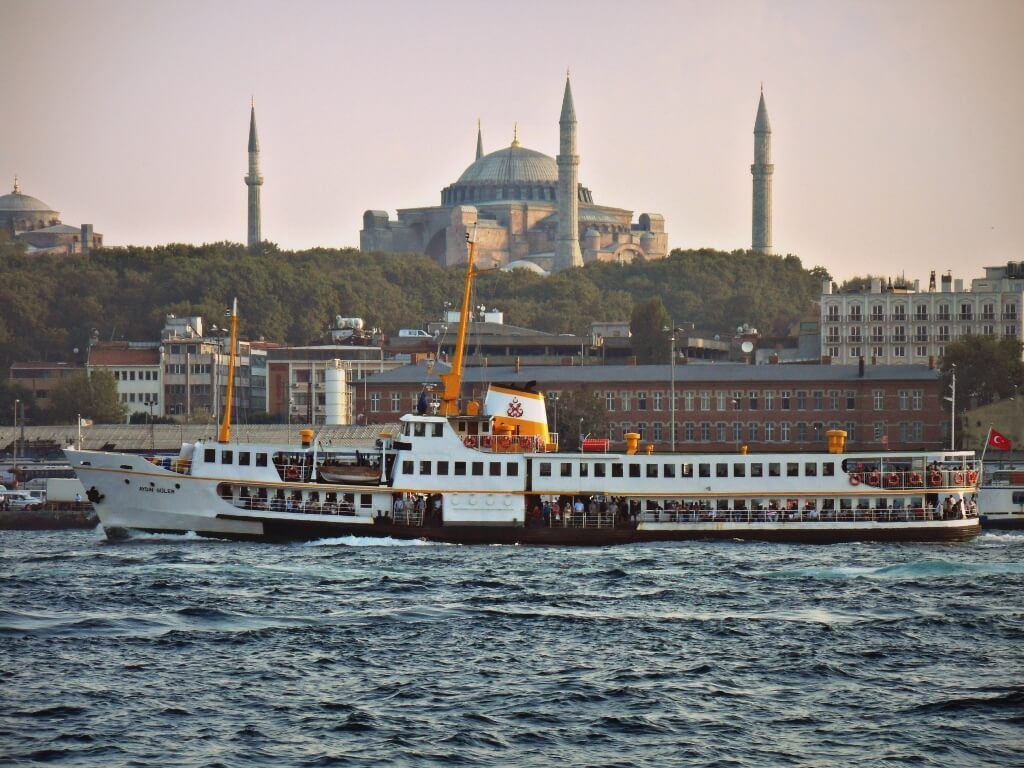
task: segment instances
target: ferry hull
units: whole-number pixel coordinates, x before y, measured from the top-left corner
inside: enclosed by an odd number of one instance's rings
[[[764,524],[716,523],[675,524],[662,527],[571,528],[476,525],[411,526],[377,522],[371,525],[329,521],[220,515],[217,520],[251,524],[255,519],[260,525],[260,532],[225,531],[221,524],[216,532],[191,529],[200,535],[244,540],[307,541],[351,536],[429,541],[446,544],[552,546],[606,546],[636,543],[667,542],[706,539],[724,539],[795,543],[828,544],[851,542],[934,542],[963,540],[977,535],[980,529],[977,519],[941,521],[903,525],[896,523],[882,523],[859,525],[820,523],[768,523]]]

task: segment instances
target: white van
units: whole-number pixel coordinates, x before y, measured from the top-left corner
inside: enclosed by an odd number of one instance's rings
[[[29,508],[36,508],[41,506],[41,500],[35,497],[30,493],[26,491],[14,490],[0,492],[0,496],[7,504],[11,510],[19,510]]]
[[[400,329],[397,335],[401,338],[432,338],[429,333],[421,329]]]

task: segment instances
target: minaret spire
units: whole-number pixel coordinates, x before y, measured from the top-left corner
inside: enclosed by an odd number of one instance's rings
[[[476,160],[481,159],[484,155],[482,140],[482,130],[481,121],[478,117],[478,132],[476,148]]]
[[[259,144],[256,126],[254,103],[254,99],[251,106],[248,148],[249,162],[248,175],[243,179],[248,188],[248,229],[247,244],[249,248],[254,248],[262,242],[261,228],[260,187],[264,181],[259,169]]]
[[[20,194],[20,187],[18,175],[16,174],[14,177],[13,191],[11,192],[14,194]]]
[[[752,229],[752,250],[761,253],[773,253],[772,234],[772,176],[775,168],[771,161],[771,129],[765,102],[762,85],[754,129],[754,164],[750,165],[753,178]]]
[[[558,213],[558,228],[557,232],[554,269],[559,270],[582,265],[583,261],[579,243],[579,186],[578,177],[579,157],[576,153],[577,149],[577,123],[568,71],[559,123],[560,129],[560,150],[556,160],[558,168],[558,186],[557,191]]]

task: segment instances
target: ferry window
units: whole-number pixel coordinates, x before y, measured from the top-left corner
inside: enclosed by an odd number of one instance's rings
[[[581,462],[579,465],[579,473],[581,478],[589,476],[589,464],[586,462]]]
[[[823,499],[822,502],[821,507],[823,511],[830,511],[834,510],[835,506],[835,499]]]
[[[466,462],[462,461],[456,461],[454,464],[454,475],[459,476],[466,476]]]
[[[542,477],[551,477],[551,462],[539,462],[539,470],[538,474]]]
[[[439,422],[432,424],[432,433],[433,437],[442,437],[443,433],[443,424]]]
[[[1012,504],[1024,504],[1024,491],[1012,491]]]
[[[750,464],[750,477],[756,477],[758,478],[763,477],[763,464],[759,462]]]
[[[722,478],[723,477],[728,477],[728,463],[716,463],[716,477]]]
[[[648,464],[646,467],[646,476],[649,478],[658,478],[658,464]]]
[[[733,477],[744,477],[745,473],[746,465],[742,463],[733,463]]]
[[[475,461],[471,463],[471,472],[473,476],[483,476],[483,462],[477,462]]]
[[[840,510],[852,510],[852,500],[849,498],[841,498],[840,501]]]
[[[414,423],[414,436],[421,437],[425,437],[425,424],[421,422]]]
[[[780,463],[773,462],[768,464],[768,471],[769,477],[780,477]]]
[[[720,511],[729,511],[729,501],[726,499],[718,499],[716,502],[716,509]]]
[[[215,449],[208,449],[210,448],[204,450],[204,461],[207,463],[216,463],[216,453]]]
[[[506,475],[512,477],[518,476],[518,471],[519,465],[515,462],[506,462]]]
[[[437,475],[449,475],[449,461],[437,461]]]
[[[663,477],[668,478],[673,478],[676,476],[675,469],[675,464],[663,464]]]
[[[828,477],[834,476],[834,462],[823,462],[822,467],[822,475]]]
[[[560,477],[572,477],[572,464],[568,462],[560,462]]]
[[[372,506],[372,494],[360,494],[360,507],[364,508],[368,508]]]
[[[787,462],[787,477],[799,477],[799,462]]]
[[[629,468],[629,477],[633,478],[637,478],[641,477],[640,466],[638,463],[630,463]]]
[[[623,478],[623,465],[616,463],[612,465],[612,477],[617,478]]]
[[[412,475],[414,471],[414,462],[411,460],[403,460],[402,470],[403,474]]]
[[[238,457],[238,464],[241,466],[249,466],[251,461],[251,452],[239,452]]]
[[[746,511],[746,500],[742,499],[734,500],[734,510],[739,511]]]
[[[501,476],[501,462],[489,462],[489,476]]]
[[[702,463],[698,465],[699,473],[699,477],[705,478],[710,477],[710,464]]]
[[[412,425],[408,423],[403,426],[403,434],[406,436],[412,436]]]
[[[233,464],[233,451],[229,450],[223,450],[221,453],[221,464]]]
[[[419,474],[422,475],[432,475],[431,467],[432,461],[420,461]]]
[[[603,462],[599,462],[594,464],[594,477],[606,477],[606,466]]]
[[[255,466],[260,467],[266,467],[268,458],[266,453],[257,453],[255,459]]]
[[[816,463],[812,462],[805,462],[804,471],[804,475],[808,477],[817,477],[817,467]]]
[[[693,464],[680,464],[681,475],[680,476],[684,478],[691,478],[693,475]]]

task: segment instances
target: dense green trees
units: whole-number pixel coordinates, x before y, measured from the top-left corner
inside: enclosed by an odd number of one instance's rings
[[[606,437],[608,433],[608,417],[604,401],[589,389],[581,386],[560,393],[557,404],[557,421],[553,420],[551,430],[559,433],[559,445],[562,450],[580,450],[580,437],[588,435],[600,437]]]
[[[113,374],[108,371],[94,371],[90,377],[83,372],[62,378],[52,392],[50,408],[46,416],[51,424],[77,424],[78,417],[90,419],[97,423],[119,423],[125,421],[125,409],[118,397],[116,385]]]
[[[987,336],[966,335],[959,340],[948,344],[940,364],[943,381],[948,390],[952,380],[952,371],[955,365],[957,381],[957,410],[961,411],[1015,395],[1024,385],[1024,363],[1021,359],[1022,342],[1011,338],[997,339]]]
[[[671,348],[672,322],[661,298],[656,297],[634,304],[631,315],[630,326],[633,350],[638,364],[664,364],[670,362]]]
[[[203,315],[210,325],[218,320],[234,295],[239,297],[242,335],[293,344],[316,342],[336,314],[364,317],[368,324],[390,333],[401,327],[415,327],[440,316],[445,302],[461,300],[462,267],[442,268],[423,255],[363,253],[350,249],[315,249],[284,253],[268,242],[257,255],[236,243],[194,245],[170,244],[156,248],[103,249],[87,257],[27,256],[17,247],[4,247],[0,259],[0,368],[16,360],[84,360],[91,332],[101,339],[157,339],[166,313]],[[783,331],[810,308],[820,289],[821,269],[805,270],[795,256],[780,257],[741,251],[676,251],[664,260],[626,264],[602,263],[543,277],[523,271],[489,273],[477,279],[473,303],[503,309],[508,323],[558,333],[586,333],[594,320],[629,320],[634,303],[658,297],[676,323],[691,322],[707,332],[730,333],[744,321],[767,333]]]

